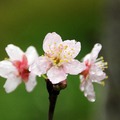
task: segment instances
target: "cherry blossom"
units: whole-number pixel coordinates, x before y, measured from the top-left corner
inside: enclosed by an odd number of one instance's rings
[[[94,102],[95,100],[95,94],[92,82],[95,82],[100,84],[104,84],[105,83],[101,80],[105,80],[103,79],[107,78],[106,73],[104,71],[105,68],[107,68],[107,62],[104,62],[103,57],[101,57],[97,59],[99,53],[102,47],[102,45],[98,43],[96,44],[95,44],[91,52],[92,53],[87,54],[83,59],[83,62],[86,67],[86,69],[82,72],[80,74],[81,83],[80,87],[81,91],[84,91],[84,95],[88,98],[89,101]]]
[[[39,57],[32,65],[30,68],[30,71],[35,74],[41,76],[43,74],[47,74],[48,79],[53,83],[51,84],[56,84],[62,81],[66,80],[68,74],[75,75],[79,74],[81,72],[85,69],[85,65],[84,64],[79,62],[78,60],[74,59],[79,53],[81,49],[81,45],[80,42],[76,42],[75,40],[68,40],[62,41],[61,37],[56,33],[54,32],[52,33],[48,33],[45,37],[44,41],[43,42],[43,49],[45,53],[44,55]]]
[[[15,90],[20,83],[23,82],[25,83],[26,89],[29,92],[31,92],[36,85],[37,84],[36,81],[36,75],[30,72],[29,69],[30,66],[38,56],[36,49],[32,46],[28,47],[28,48],[25,53],[18,47],[12,44],[10,44],[5,48],[7,49],[5,49],[9,57],[9,58],[4,60],[0,62],[0,76],[1,76],[7,79],[7,80],[4,85],[5,90],[8,94],[9,93]]]

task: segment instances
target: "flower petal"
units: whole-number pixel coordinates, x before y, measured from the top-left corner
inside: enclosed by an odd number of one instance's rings
[[[64,69],[65,72],[73,75],[76,75],[80,73],[84,70],[85,70],[86,66],[82,63],[81,64],[78,60],[74,60],[68,63],[66,63],[63,65]]]
[[[94,62],[98,56],[99,53],[102,48],[102,45],[100,43],[96,43],[98,44],[95,44],[91,52],[91,58]]]
[[[48,57],[42,56],[37,59],[35,61],[30,67],[29,70],[33,73],[39,76],[41,76],[41,74],[46,74],[47,70],[49,69],[51,65],[51,61],[50,61],[46,58]]]
[[[86,62],[91,62],[91,54],[90,53],[86,55],[83,59],[84,63],[85,62],[88,61]]]
[[[96,66],[93,67],[92,66],[89,74],[91,74],[89,76],[92,81],[92,82],[96,82],[99,83],[106,78],[106,73],[104,73],[101,69]]]
[[[10,44],[5,48],[7,49],[5,49],[8,55],[12,61],[15,60],[22,60],[22,57],[24,53],[23,52],[20,48],[12,44]]]
[[[95,100],[95,94],[93,86],[91,81],[89,80],[85,81],[82,82],[80,87],[83,92],[84,90],[84,96],[87,97],[88,100],[92,102],[96,101]]]
[[[28,61],[28,65],[31,65],[35,60],[36,59],[38,58],[38,54],[35,48],[36,47],[31,46],[29,47],[28,47],[25,54],[26,54]]]
[[[63,60],[65,58],[75,58],[79,53],[81,49],[81,45],[80,42],[76,42],[75,40],[67,40],[62,43],[62,44],[64,48],[63,53],[62,51],[62,56]]]
[[[20,83],[21,83],[21,79],[13,75],[11,75],[7,80],[4,85],[3,87],[4,87],[6,92],[9,93],[15,90]]]
[[[51,68],[50,69],[47,73],[48,79],[53,83],[51,84],[56,84],[66,79],[67,76],[62,67],[59,68],[54,66]]]
[[[48,33],[45,37],[43,43],[43,49],[45,53],[49,53],[47,52],[52,50],[54,51],[55,48],[58,47],[58,46],[62,41],[61,37],[56,33],[54,32],[52,33]]]
[[[85,89],[85,83],[84,78],[81,74],[80,76],[80,82],[81,80],[80,89],[82,91],[86,90]]]
[[[12,74],[17,72],[17,70],[16,69],[10,61],[4,60],[0,62],[0,76],[5,77],[3,78],[7,78]]]
[[[36,75],[35,75],[31,73],[29,76],[29,78],[27,82],[25,82],[26,88],[27,91],[30,92],[33,90],[37,83],[36,80]]]

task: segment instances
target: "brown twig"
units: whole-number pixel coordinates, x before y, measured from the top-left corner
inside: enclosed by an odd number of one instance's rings
[[[48,120],[53,120],[53,117],[56,103],[58,95],[59,95],[60,91],[60,90],[55,89],[53,84],[48,80],[46,80],[47,89],[49,94],[49,109],[48,116]]]

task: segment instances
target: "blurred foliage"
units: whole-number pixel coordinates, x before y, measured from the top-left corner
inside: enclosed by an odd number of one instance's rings
[[[85,0],[58,0],[60,1],[52,0],[19,0],[21,1],[13,0],[1,0],[0,3],[0,49],[1,47],[0,54],[0,60],[3,60],[7,55],[5,52],[5,47],[11,43],[21,47],[25,51],[27,47],[31,45],[35,46],[41,56],[43,54],[42,47],[42,43],[45,36],[48,32],[56,32],[62,36],[63,40],[68,39],[74,39],[78,41],[81,41],[82,45],[82,49],[80,54],[78,57],[79,61],[86,53],[90,52],[91,48],[98,38],[99,28],[100,28],[101,16],[100,12],[103,4],[101,1]],[[47,120],[48,105],[49,105],[48,99],[48,95],[46,90],[46,86],[43,78],[37,78],[38,83],[36,87],[33,92],[29,93],[26,92],[25,87],[23,83],[13,92],[9,94],[5,93],[3,86],[6,80],[0,77],[0,120]],[[95,113],[94,106],[98,105],[98,103],[91,103],[87,101],[83,94],[79,89],[79,76],[68,76],[68,87],[64,90],[63,90],[59,96],[56,107],[55,116],[54,115],[55,120],[93,120],[93,116]]]

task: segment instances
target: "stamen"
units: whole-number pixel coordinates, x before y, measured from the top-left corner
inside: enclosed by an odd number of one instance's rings
[[[64,55],[64,58],[66,58],[66,55]]]
[[[105,79],[108,79],[108,77],[107,75]]]
[[[102,55],[100,58],[96,59],[96,62],[100,61],[104,61],[104,59]]]
[[[64,46],[65,51],[68,47],[67,44],[66,46]]]
[[[68,52],[68,56],[69,55],[72,53]]]
[[[9,58],[4,58],[4,60],[9,60]]]
[[[102,80],[100,84],[103,86],[105,86],[105,82],[103,81]]]
[[[74,51],[74,49],[70,49],[73,50],[73,51],[70,52],[68,51],[65,50],[68,48],[68,45],[62,46],[64,45],[60,44],[59,45],[57,48],[55,44],[57,43],[55,42],[54,42],[55,47],[54,45],[52,48],[50,44],[48,45],[49,47],[49,52],[48,50],[47,54],[44,55],[48,56],[53,64],[53,65],[57,66],[61,66],[64,62],[67,62],[71,60],[69,59],[71,58],[67,59],[68,54],[70,56],[72,56],[72,52],[74,52]],[[64,54],[62,59],[61,56],[61,55],[63,51],[68,53],[67,54],[67,55]]]
[[[98,66],[103,70],[106,68],[108,68],[108,63],[106,62],[104,62],[104,58],[102,57],[101,57],[99,58],[94,62],[98,65],[96,66]]]

